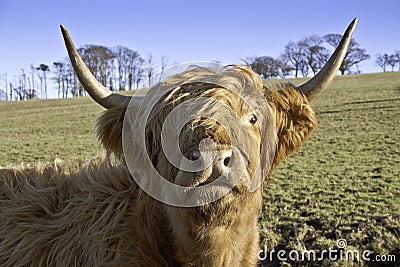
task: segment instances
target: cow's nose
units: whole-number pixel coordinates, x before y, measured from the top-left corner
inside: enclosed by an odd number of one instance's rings
[[[205,170],[204,169],[209,167],[209,166],[213,165],[216,171],[221,174],[226,172],[230,170],[233,165],[234,156],[232,150],[233,149],[222,149],[224,150],[214,151],[205,151],[201,152],[198,150],[194,150],[190,152],[189,156],[189,160],[194,161],[196,161],[200,159],[199,163],[201,163],[201,170]]]
[[[232,150],[230,149],[223,149],[225,150],[218,151],[218,152],[214,157],[214,164],[219,165],[217,166],[223,170],[230,167],[229,166],[230,162],[231,164],[232,158]],[[199,150],[192,150],[190,154],[189,159],[193,161],[201,158],[202,154]],[[210,155],[212,157],[209,153],[206,153],[202,156],[207,158],[205,158],[201,159],[206,162],[208,157],[211,161]]]
[[[228,149],[220,151],[220,155],[218,159],[217,163],[221,169],[221,170],[225,171],[230,169],[230,164],[232,160],[232,151],[231,149]]]
[[[195,150],[191,152],[190,155],[190,160],[196,160],[200,158],[201,156],[201,152],[199,150]]]

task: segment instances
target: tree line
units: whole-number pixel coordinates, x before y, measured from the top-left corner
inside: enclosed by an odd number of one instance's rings
[[[138,52],[123,46],[118,46],[111,48],[99,45],[84,45],[77,50],[92,73],[100,83],[114,91],[121,91],[138,89],[141,86],[147,86],[143,84],[146,80],[150,80],[156,71],[156,65],[152,55],[150,54],[145,58],[141,56]],[[76,97],[86,95],[85,91],[79,82],[76,76],[69,58],[67,57],[63,60],[55,61],[52,66],[45,64],[41,64],[36,67],[31,65],[29,73],[22,68],[12,81],[8,80],[7,74],[0,75],[5,85],[5,89],[0,91],[0,99],[7,100],[26,100],[36,98],[48,99],[48,76],[51,74],[50,80],[56,84],[57,94],[58,98]],[[167,67],[167,57],[161,57],[161,72]]]
[[[138,89],[141,83],[147,78],[151,78],[155,69],[154,61],[151,54],[145,59],[136,51],[123,46],[118,46],[113,48],[97,45],[85,45],[78,49],[79,53],[89,69],[99,82],[113,91],[121,91]],[[58,97],[68,97],[68,92],[73,97],[82,96],[85,92],[76,77],[68,57],[62,62],[54,62],[53,64],[58,93]],[[166,57],[161,57],[161,66],[163,70],[166,66]]]
[[[0,75],[0,79],[4,82],[5,86],[5,90],[0,90],[0,100],[24,100],[36,98],[38,89],[37,86],[36,77],[40,82],[39,86],[42,99],[43,97],[43,89],[47,99],[47,74],[50,70],[47,64],[41,64],[36,67],[32,65],[30,67],[30,71],[28,74],[22,67],[19,74],[15,76],[13,81],[9,81],[7,73]]]
[[[77,50],[94,76],[105,86],[114,91],[121,91],[138,89],[142,86],[148,86],[152,84],[143,84],[151,79],[158,70],[163,71],[168,65],[166,57],[161,57],[159,67],[156,68],[155,60],[151,54],[146,57],[141,56],[138,52],[124,46],[108,47],[97,45],[84,45]],[[296,77],[314,75],[325,65],[332,50],[338,46],[343,35],[337,34],[329,34],[322,36],[314,35],[308,36],[296,42],[291,41],[285,45],[284,50],[280,56],[276,58],[269,56],[258,56],[245,58],[247,62],[263,79],[293,76]],[[37,66],[31,65],[28,73],[23,67],[11,82],[6,74],[0,75],[0,79],[5,86],[0,91],[0,100],[24,100],[36,98],[48,99],[48,81],[53,81],[56,85],[58,98],[76,97],[86,95],[85,91],[79,82],[74,72],[70,59],[67,57],[63,60],[56,61],[51,65],[41,64]],[[361,73],[357,66],[360,62],[370,59],[365,49],[360,47],[359,43],[352,39],[346,56],[339,70],[342,74]],[[375,62],[384,71],[391,67],[392,72],[397,64],[400,72],[400,50],[392,54],[377,54]]]
[[[391,71],[393,72],[396,65],[398,65],[398,71],[400,71],[400,50],[396,50],[393,54],[377,54],[375,62],[381,69],[382,67],[383,72],[386,72],[388,67],[390,66],[391,67]]]
[[[294,75],[296,78],[300,76],[306,77],[310,74],[315,75],[325,64],[328,60],[331,53],[326,46],[326,44],[334,49],[339,45],[342,35],[338,34],[329,34],[322,36],[314,35],[308,36],[296,42],[292,41],[285,45],[283,53],[278,58],[274,58],[269,56],[260,56],[247,58],[247,61],[254,71],[261,75],[264,79],[271,78],[284,78],[290,75]],[[342,75],[353,73],[358,73],[361,71],[353,69],[361,62],[370,59],[370,55],[367,54],[365,49],[362,48],[353,38],[350,43],[348,51],[344,60],[339,69]]]

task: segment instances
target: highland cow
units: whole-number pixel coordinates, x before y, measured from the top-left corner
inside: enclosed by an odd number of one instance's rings
[[[107,109],[97,120],[97,134],[107,154],[104,158],[93,160],[77,171],[67,174],[59,164],[26,168],[10,167],[0,169],[0,266],[256,266],[259,247],[258,218],[262,203],[262,192],[275,166],[299,148],[318,123],[309,102],[323,90],[334,77],[346,54],[356,20],[354,20],[346,31],[340,44],[328,62],[314,78],[299,87],[289,84],[265,87],[259,75],[246,66],[229,66],[219,69],[195,67],[166,79],[152,88],[145,97],[132,97],[116,94],[101,85],[90,72],[77,52],[67,31],[61,27],[68,53],[80,82],[94,100]]]

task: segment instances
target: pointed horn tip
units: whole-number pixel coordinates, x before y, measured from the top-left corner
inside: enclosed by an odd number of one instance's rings
[[[64,25],[60,24],[60,27],[63,38],[65,40],[69,38],[70,38],[69,35],[68,31],[67,30]]]
[[[66,28],[65,27],[63,24],[61,24],[59,25],[62,32],[62,33],[67,32]]]
[[[356,19],[355,17],[346,29],[343,35],[342,41],[348,40],[347,41],[349,42],[352,36],[358,21],[357,17]]]
[[[349,25],[344,35],[344,36],[348,35],[352,35],[353,32],[357,24],[358,20],[357,18],[354,18],[352,22]]]
[[[131,99],[131,97],[114,93],[105,87],[99,82],[96,79],[87,67],[83,61],[75,47],[71,38],[68,32],[65,27],[61,23],[60,27],[70,60],[79,80],[85,89],[94,100],[99,104],[105,108],[108,109],[112,107],[123,106],[128,106]]]
[[[326,88],[327,86],[334,77],[335,74],[340,67],[341,63],[345,56],[358,20],[357,18],[354,18],[347,28],[338,47],[336,49],[327,63],[320,71],[320,72],[309,81],[304,84],[299,86],[298,89],[306,95],[309,100],[311,100]],[[340,57],[342,60],[339,61]]]

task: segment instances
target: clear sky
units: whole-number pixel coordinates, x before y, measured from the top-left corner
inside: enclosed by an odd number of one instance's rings
[[[374,63],[376,53],[392,53],[396,50],[400,50],[400,0],[386,0],[374,1],[364,0],[304,1],[292,0],[259,1],[248,0],[234,1],[203,0],[169,1],[136,1],[104,0],[92,1],[60,0],[44,1],[0,0],[0,75],[7,72],[9,81],[23,68],[29,74],[31,64],[37,66],[43,62],[51,67],[54,61],[62,60],[67,56],[58,25],[64,23],[78,47],[85,44],[96,44],[110,46],[123,45],[137,51],[144,57],[151,53],[156,61],[162,56],[166,56],[170,64],[191,61],[203,61],[214,60],[226,63],[238,63],[246,57],[266,55],[277,57],[282,53],[285,45],[290,41],[297,41],[306,36],[314,34],[343,33],[353,18],[357,17],[359,21],[353,37],[371,56],[370,60],[360,65],[361,72],[377,72],[381,70]],[[0,78],[0,89],[4,88],[4,83]]]

